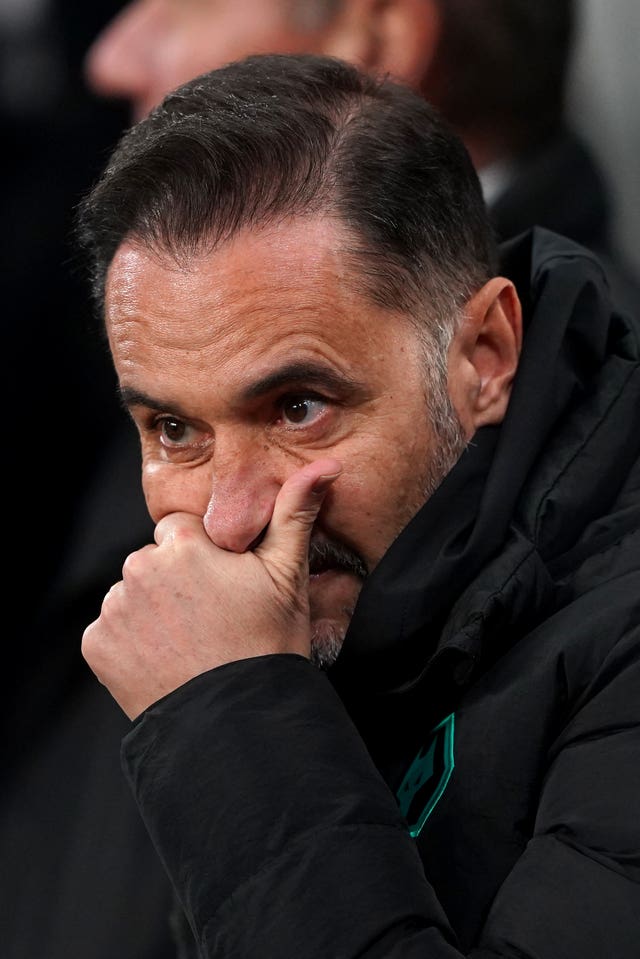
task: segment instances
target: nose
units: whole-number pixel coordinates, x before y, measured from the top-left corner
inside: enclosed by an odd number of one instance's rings
[[[210,496],[203,519],[205,529],[210,539],[220,548],[239,553],[247,551],[254,543],[258,542],[271,519],[276,497],[286,476],[280,474],[278,456],[262,451],[264,455],[257,456],[255,447],[243,450],[235,447],[222,451],[217,442]]]
[[[154,51],[161,47],[162,17],[157,0],[134,0],[119,13],[98,36],[87,52],[84,65],[86,79],[89,87],[101,96],[126,99],[132,102],[135,119],[139,119],[154,105],[152,96]]]

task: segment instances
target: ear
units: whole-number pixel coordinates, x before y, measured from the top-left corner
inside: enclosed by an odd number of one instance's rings
[[[463,323],[453,339],[448,355],[448,380],[451,399],[468,438],[481,426],[500,423],[506,412],[522,346],[522,311],[519,298],[512,282],[504,277],[493,277],[466,304]]]
[[[353,0],[344,4],[332,24],[324,45],[326,53],[354,62],[375,74],[390,74],[392,78],[418,88],[426,73],[439,40],[441,21],[437,0]]]

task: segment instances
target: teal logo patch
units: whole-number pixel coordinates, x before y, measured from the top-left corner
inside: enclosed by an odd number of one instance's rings
[[[420,750],[406,774],[396,794],[400,810],[408,823],[411,836],[417,837],[443,794],[454,769],[454,714],[452,713],[432,730],[429,740]]]

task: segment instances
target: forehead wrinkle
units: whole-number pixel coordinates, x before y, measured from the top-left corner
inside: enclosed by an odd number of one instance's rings
[[[202,333],[200,345],[205,346],[210,336],[225,326],[232,330],[242,329],[242,322],[259,316],[263,324],[287,314],[294,316],[330,311],[351,312],[352,298],[361,299],[363,293],[346,263],[342,234],[345,228],[341,223],[336,235],[336,224],[325,219],[294,218],[288,231],[271,227],[256,230],[244,229],[212,250],[205,247],[201,252],[179,262],[167,251],[147,249],[133,238],[125,242],[116,255],[118,262],[117,321],[122,322],[128,316],[135,321],[136,301],[141,292],[148,291],[160,332],[170,347],[174,338],[181,343],[174,314],[182,312],[181,306],[193,304],[191,320]],[[160,268],[170,296],[164,303],[154,296],[155,273]],[[107,280],[108,293],[112,274],[111,268]],[[336,295],[328,296],[327,290],[334,290]]]
[[[340,364],[340,340],[325,337],[326,330],[341,326],[349,337],[355,320],[364,344],[375,337],[373,329],[369,330],[368,311],[381,312],[352,282],[342,282],[351,273],[345,262],[340,230],[335,233],[335,224],[295,220],[284,230],[242,231],[215,250],[203,253],[180,265],[131,243],[120,249],[117,288],[112,303],[111,322],[119,347],[131,345],[134,352],[141,338],[167,354],[179,354],[191,364],[192,372],[204,373],[208,364],[234,364],[239,373],[244,363],[257,360],[288,342],[297,348],[309,336],[313,350],[318,350]],[[171,355],[164,362],[175,363]],[[157,292],[160,281],[162,296]]]
[[[280,278],[268,277],[265,282],[254,281],[248,288],[243,270],[237,273],[237,280],[228,274],[221,285],[214,278],[210,284],[203,283],[201,290],[191,288],[188,296],[181,296],[181,304],[191,303],[188,327],[184,327],[170,303],[157,304],[156,320],[160,321],[157,328],[164,348],[191,353],[212,350],[220,361],[242,351],[237,337],[249,332],[253,338],[259,327],[260,346],[268,349],[284,338],[309,335],[315,336],[324,329],[324,317],[345,314],[344,323],[350,322],[343,303],[328,298],[326,291],[318,286],[312,283],[305,285],[305,276],[300,277],[301,282],[294,286],[287,277],[285,284]],[[288,321],[288,329],[282,330],[283,321]],[[184,342],[184,333],[188,336],[188,347]],[[271,336],[272,329],[276,332],[277,340]]]

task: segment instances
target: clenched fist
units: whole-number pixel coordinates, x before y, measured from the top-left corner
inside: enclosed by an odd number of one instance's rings
[[[308,552],[310,535],[324,495],[342,468],[335,459],[321,459],[307,465],[292,475],[280,489],[264,540],[252,551],[237,554],[217,547],[208,537],[201,518],[189,513],[174,513],[163,518],[155,529],[155,542],[130,555],[123,565],[123,577],[105,596],[99,618],[85,629],[81,650],[90,667],[131,719],[183,683],[207,670],[232,661],[273,653],[298,653],[309,657],[310,637],[308,586]]]

